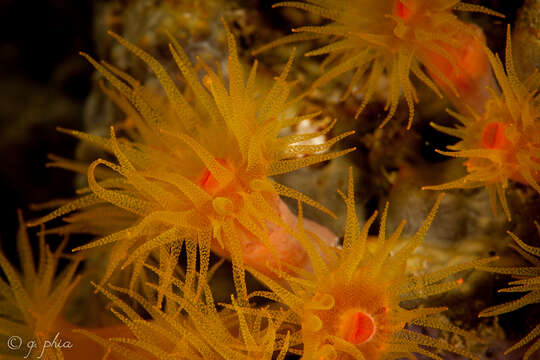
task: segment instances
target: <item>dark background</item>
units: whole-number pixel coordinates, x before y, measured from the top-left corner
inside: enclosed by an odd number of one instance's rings
[[[73,195],[73,174],[62,171],[52,171],[45,167],[48,153],[62,154],[67,157],[71,156],[75,145],[74,139],[56,132],[56,126],[75,128],[80,127],[84,102],[89,90],[92,70],[78,54],[80,50],[92,51],[92,1],[82,0],[72,1],[56,0],[23,1],[17,0],[0,0],[0,196],[0,233],[2,245],[9,247],[14,242],[17,225],[16,209],[21,208],[27,219],[34,217],[28,209],[28,204],[42,202],[55,197],[69,197]]]

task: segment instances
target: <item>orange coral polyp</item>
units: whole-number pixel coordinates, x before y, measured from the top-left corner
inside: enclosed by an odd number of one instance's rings
[[[353,344],[357,345],[371,340],[375,333],[376,329],[375,321],[372,316],[364,311],[355,309],[352,309],[343,315],[341,320],[344,332],[344,339]]]
[[[387,343],[391,340],[393,333],[404,326],[404,322],[395,319],[399,317],[394,311],[390,314],[384,310],[390,308],[395,309],[398,305],[395,298],[389,295],[387,279],[376,279],[367,274],[371,269],[365,268],[358,268],[352,281],[348,281],[337,271],[324,279],[320,284],[325,284],[311,300],[313,310],[306,310],[307,319],[315,319],[314,324],[321,323],[321,328],[314,328],[303,324],[302,332],[305,339],[314,338],[324,344],[324,338],[335,336],[353,345],[362,352],[366,359],[377,359],[383,353]],[[394,318],[390,317],[394,313]]]
[[[36,225],[75,211],[80,220],[62,228],[103,228],[102,237],[88,244],[72,249],[77,252],[115,242],[101,283],[108,281],[116,270],[130,266],[133,270],[130,289],[139,283],[146,258],[157,258],[164,274],[160,279],[159,303],[171,279],[180,250],[185,242],[189,258],[199,249],[201,274],[207,274],[210,250],[218,250],[232,260],[235,286],[242,299],[247,296],[243,265],[259,260],[260,250],[263,246],[275,261],[305,259],[287,251],[294,251],[291,225],[281,215],[278,202],[280,195],[297,199],[333,216],[332,212],[302,193],[273,181],[270,177],[335,158],[355,149],[327,152],[335,143],[354,132],[341,134],[321,144],[307,145],[298,144],[329,132],[335,123],[320,132],[279,137],[281,129],[320,115],[316,113],[290,117],[284,114],[291,102],[287,100],[292,85],[286,80],[292,66],[294,53],[269,90],[259,91],[256,61],[247,75],[237,54],[237,47],[233,35],[226,26],[228,50],[228,87],[222,75],[203,63],[199,63],[207,74],[202,80],[180,45],[171,37],[170,51],[186,82],[186,89],[179,89],[164,67],[148,53],[114,33],[109,33],[122,45],[148,65],[161,84],[167,98],[156,96],[129,75],[106,63],[100,63],[83,54],[116,90],[103,86],[103,91],[131,117],[136,127],[118,139],[113,127],[109,140],[75,131],[65,131],[104,149],[116,157],[115,163],[98,158],[88,168],[88,194],[66,204],[31,224]],[[113,224],[95,210],[98,206],[122,214]],[[112,170],[105,179],[96,177],[98,167]],[[54,166],[72,169],[65,161],[58,161]]]
[[[540,194],[540,135],[540,108],[538,94],[540,87],[540,78],[536,72],[523,82],[519,79],[514,67],[511,51],[511,41],[510,28],[508,28],[505,65],[496,55],[486,50],[486,54],[491,65],[499,87],[494,86],[487,90],[489,96],[482,103],[478,97],[468,96],[462,101],[468,106],[459,113],[452,113],[462,125],[452,128],[431,124],[438,130],[461,139],[457,144],[448,147],[449,151],[438,151],[442,154],[465,159],[468,174],[459,179],[435,186],[427,186],[423,189],[436,190],[443,190],[455,188],[469,188],[485,186],[488,190],[493,213],[497,214],[497,201],[501,205],[508,219],[511,220],[510,208],[505,193],[510,179],[530,186]]]
[[[299,203],[297,239],[306,252],[313,269],[313,273],[302,272],[292,275],[280,273],[287,284],[279,283],[256,269],[249,269],[253,274],[273,291],[272,299],[281,302],[291,313],[288,321],[302,329],[292,338],[301,338],[303,359],[335,359],[375,360],[401,358],[414,359],[413,352],[435,358],[441,358],[435,353],[437,349],[476,359],[469,351],[455,347],[441,340],[415,332],[407,328],[407,324],[437,329],[479,340],[471,334],[453,325],[440,321],[432,316],[446,310],[446,307],[418,307],[412,310],[402,307],[403,301],[416,301],[428,296],[440,294],[458,287],[464,280],[443,281],[458,272],[471,269],[494,259],[485,259],[452,266],[422,275],[406,275],[407,259],[421,243],[429,228],[442,197],[440,196],[424,222],[412,238],[397,249],[405,222],[402,222],[389,237],[386,231],[388,204],[382,214],[378,239],[368,245],[369,229],[376,217],[376,213],[362,226],[356,216],[352,170],[350,168],[347,195],[341,193],[348,207],[342,247],[328,246],[303,229],[302,207]]]
[[[505,131],[508,125],[500,122],[493,122],[486,125],[482,137],[482,145],[487,148],[492,149],[502,149],[510,144],[505,134]]]
[[[320,68],[327,69],[312,85],[312,90],[320,87],[347,72],[354,72],[348,87],[344,92],[342,99],[357,91],[361,91],[363,96],[356,113],[356,117],[362,112],[378,91],[379,80],[386,75],[388,81],[386,108],[387,114],[380,126],[383,127],[396,113],[400,99],[404,99],[409,111],[407,129],[411,128],[414,115],[414,106],[418,100],[416,88],[411,79],[412,74],[442,97],[437,84],[425,73],[421,66],[430,67],[426,53],[436,53],[444,58],[447,52],[441,43],[448,47],[461,47],[458,37],[462,34],[472,34],[471,28],[454,15],[454,10],[484,13],[497,16],[504,16],[481,6],[454,1],[442,0],[365,0],[361,1],[339,0],[303,0],[301,1],[282,1],[272,7],[292,7],[316,14],[332,22],[321,26],[303,26],[293,30],[294,34],[276,40],[256,50],[254,54],[276,46],[294,42],[317,39],[326,41],[324,46],[308,52],[306,56],[327,55]],[[443,84],[453,90],[452,81],[440,71],[435,70],[436,75],[440,75]],[[479,84],[483,91],[485,84]]]

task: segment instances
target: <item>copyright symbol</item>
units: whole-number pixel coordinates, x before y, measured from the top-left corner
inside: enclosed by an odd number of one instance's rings
[[[18,350],[21,348],[22,344],[22,338],[18,336],[12,336],[8,339],[7,344],[8,348],[11,350]]]

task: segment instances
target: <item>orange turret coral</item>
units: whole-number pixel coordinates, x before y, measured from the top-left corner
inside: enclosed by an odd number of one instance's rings
[[[221,322],[217,322],[217,312],[213,304],[204,308],[213,312],[207,313],[199,312],[192,318],[200,322],[196,323],[181,314],[182,308],[188,308],[190,316],[198,309],[194,304],[175,304],[167,297],[166,311],[156,307],[146,298],[126,289],[112,287],[113,293],[107,289],[97,286],[98,290],[107,296],[112,303],[111,311],[123,322],[127,331],[121,336],[112,336],[105,338],[92,331],[81,329],[77,331],[85,335],[103,347],[102,353],[104,357],[110,354],[121,359],[130,359],[134,358],[147,359],[173,358],[182,360],[193,359],[201,360],[208,359],[220,359],[218,352],[214,351],[211,345],[204,341],[196,326],[217,329],[213,332],[213,336],[226,334],[226,329]],[[129,303],[124,301],[116,295],[127,294],[147,311],[151,318],[146,320]],[[199,300],[190,298],[185,301]],[[230,349],[228,353],[235,354]]]
[[[195,281],[173,279],[174,291],[167,292],[165,309],[156,308],[149,300],[126,289],[111,287],[114,293],[98,285],[98,290],[109,298],[113,304],[112,311],[128,327],[130,333],[125,337],[114,337],[104,338],[91,331],[83,330],[79,331],[103,346],[106,354],[111,354],[123,359],[139,358],[144,359],[156,359],[169,358],[190,360],[195,359],[206,360],[210,359],[223,360],[272,360],[274,353],[278,353],[275,359],[283,360],[289,346],[290,336],[279,338],[277,331],[283,319],[266,319],[261,316],[266,313],[264,309],[258,309],[257,314],[253,315],[254,309],[244,309],[232,298],[232,311],[225,309],[217,311],[211,289],[202,277],[191,268],[186,275],[186,279],[199,280]],[[150,319],[141,317],[133,306],[122,300],[117,295],[128,294],[149,313]],[[209,272],[210,276],[219,266],[219,262]],[[156,286],[149,284],[150,288],[157,290]],[[151,269],[159,273],[158,269]]]
[[[540,247],[534,247],[525,243],[512,233],[507,232],[517,245],[513,247],[534,265],[530,267],[482,267],[482,269],[490,272],[502,274],[509,274],[521,279],[508,283],[511,287],[499,290],[499,292],[526,292],[528,293],[516,300],[488,308],[482,311],[478,316],[483,317],[494,316],[510,312],[522,307],[532,304],[540,302]],[[507,354],[528,344],[531,343],[524,355],[523,359],[527,360],[536,352],[540,349],[540,322],[530,333],[504,352]],[[540,235],[540,225],[535,223],[539,233]]]
[[[74,359],[73,341],[70,333],[70,329],[62,318],[62,313],[69,296],[79,281],[79,277],[74,277],[79,261],[72,261],[57,275],[57,265],[61,253],[67,241],[67,236],[55,252],[51,252],[45,241],[43,231],[39,238],[39,263],[36,267],[31,245],[20,211],[19,218],[20,225],[17,240],[17,246],[22,272],[17,271],[0,251],[0,267],[8,282],[0,279],[0,301],[2,308],[0,315],[0,332],[2,339],[2,357],[17,359],[34,357],[50,360]]]
[[[343,195],[347,206],[347,217],[344,240],[342,249],[327,246],[311,234],[304,232],[300,223],[297,236],[309,255],[314,273],[300,273],[297,277],[282,274],[289,286],[283,286],[257,271],[252,272],[273,291],[270,295],[262,294],[285,305],[294,313],[291,322],[301,326],[301,333],[296,335],[301,338],[303,349],[296,349],[307,359],[360,359],[413,358],[412,352],[437,358],[433,349],[450,351],[471,358],[476,358],[473,354],[463,349],[457,348],[445,342],[408,329],[406,325],[419,325],[447,331],[469,338],[476,338],[467,332],[446,322],[435,319],[432,315],[445,311],[446,307],[418,307],[410,310],[402,306],[403,301],[420,299],[445,292],[457,287],[463,282],[462,278],[447,282],[441,281],[457,273],[493,260],[485,259],[452,266],[420,276],[405,274],[407,259],[421,243],[437,211],[442,195],[439,198],[422,225],[412,239],[406,241],[397,249],[405,222],[401,223],[392,235],[386,236],[387,205],[382,215],[380,231],[376,241],[369,248],[367,243],[368,231],[376,217],[376,213],[361,227],[355,214],[353,180],[350,174],[347,196]]]
[[[457,0],[358,0],[354,1],[307,0],[276,3],[275,7],[293,7],[317,14],[332,22],[322,26],[305,26],[293,30],[295,34],[276,40],[256,51],[257,52],[282,44],[299,41],[317,39],[330,39],[331,43],[318,49],[308,52],[307,56],[328,54],[323,65],[335,64],[311,86],[318,87],[351,70],[355,71],[344,97],[348,96],[357,86],[363,94],[363,100],[357,112],[357,116],[370,101],[383,74],[389,77],[389,93],[386,106],[388,114],[381,124],[381,127],[393,117],[397,109],[401,93],[405,99],[409,109],[409,116],[407,128],[411,127],[414,114],[414,104],[417,100],[416,92],[410,78],[411,71],[420,80],[440,94],[434,82],[425,74],[420,65],[422,64],[437,76],[438,82],[443,84],[459,97],[459,92],[456,88],[456,77],[466,84],[475,83],[470,78],[472,74],[468,63],[462,63],[462,57],[451,55],[465,51],[459,50],[461,42],[464,38],[476,39],[478,35],[476,29],[462,22],[453,14],[452,10],[467,11],[478,11],[497,16],[502,15],[481,6],[463,3]],[[441,57],[450,61],[447,68],[446,64],[440,61]],[[481,67],[482,59],[473,62]]]
[[[246,77],[238,56],[233,36],[226,27],[229,50],[227,88],[221,75],[202,62],[206,74],[201,82],[182,48],[171,38],[170,50],[187,83],[188,90],[184,96],[159,62],[141,49],[115,34],[111,35],[150,67],[163,87],[168,100],[159,102],[132,77],[105,63],[100,64],[83,54],[118,91],[104,89],[128,114],[135,125],[132,139],[118,137],[113,127],[107,139],[73,131],[66,132],[101,147],[116,157],[116,163],[101,159],[95,160],[87,169],[89,188],[80,191],[85,195],[30,224],[35,225],[77,210],[69,221],[76,224],[70,228],[116,229],[102,238],[74,250],[88,249],[115,242],[103,283],[108,279],[116,268],[134,265],[132,286],[142,272],[144,260],[159,249],[160,265],[171,270],[184,240],[190,251],[200,250],[201,273],[204,277],[208,264],[210,247],[232,258],[235,284],[239,293],[246,294],[242,263],[251,261],[244,249],[263,246],[276,263],[305,261],[294,244],[291,227],[281,216],[279,195],[295,198],[330,214],[329,210],[298,191],[272,181],[269,177],[344,155],[354,149],[328,153],[324,151],[353,132],[344,133],[318,145],[305,145],[301,142],[329,132],[333,124],[320,132],[277,137],[281,129],[318,114],[309,114],[291,118],[284,115],[291,86],[286,80],[292,65],[292,56],[270,90],[261,94],[256,85],[257,62]],[[53,165],[73,169],[71,162],[60,160]],[[162,277],[164,285],[172,275],[170,272]],[[287,237],[288,246],[282,246],[283,237]],[[256,267],[258,260],[254,259],[250,265]],[[103,213],[115,215],[104,219]],[[281,231],[279,236],[273,237],[274,231]]]
[[[438,130],[461,139],[457,144],[448,147],[449,151],[437,151],[448,156],[468,159],[465,164],[469,173],[462,178],[442,185],[424,187],[424,189],[437,190],[456,188],[470,188],[486,186],[489,192],[494,213],[497,207],[496,203],[498,198],[509,220],[511,216],[505,193],[510,179],[531,186],[540,194],[540,112],[540,102],[538,91],[540,84],[540,76],[538,71],[533,74],[523,84],[518,78],[515,72],[511,52],[510,28],[508,29],[505,68],[497,57],[490,53],[489,58],[502,92],[492,89],[492,96],[486,104],[484,113],[477,113],[469,108],[469,112],[462,114],[451,113],[463,124],[454,129],[432,124]]]
[[[11,217],[2,216],[0,263],[0,359],[97,360],[347,360],[456,359],[515,358],[536,359],[540,353],[540,244],[525,236],[530,228],[522,223],[540,210],[539,71],[525,80],[540,44],[540,8],[531,1],[431,0],[277,0],[273,1],[181,0],[94,1],[77,26],[86,30],[72,38],[59,38],[62,47],[38,44],[21,35],[1,46],[7,92],[0,92],[0,145],[5,156],[0,163],[0,189],[4,206],[69,195],[31,207],[41,217],[20,226],[18,241],[10,244]],[[513,35],[512,43],[528,43],[512,58],[509,40],[505,64],[487,48],[499,49],[506,39],[500,14],[475,4],[489,4],[502,10],[511,21],[526,16],[527,34]],[[508,239],[518,254],[503,260],[485,255],[505,247],[500,225],[505,216],[492,217],[484,187],[488,187],[494,209],[500,204],[515,223]],[[71,60],[72,47],[91,38],[96,48],[89,52],[111,60],[111,64],[86,54]],[[361,134],[352,137],[351,123],[336,124],[335,117],[362,116],[367,121],[356,124]],[[423,184],[433,189],[480,187],[450,196],[419,190]],[[460,125],[449,124],[444,100],[423,104],[438,96],[451,101]],[[44,146],[69,159],[49,154],[51,171],[38,171]],[[251,63],[249,55],[281,44],[298,45],[305,57],[280,45]],[[28,15],[28,4],[10,0],[7,7]],[[61,144],[45,135],[59,125]],[[408,117],[408,130],[391,119]],[[45,11],[32,11],[31,25]],[[526,61],[525,74],[519,72],[518,59]],[[361,151],[337,159],[351,151],[354,141]],[[504,195],[510,185],[516,187],[507,201]],[[84,80],[97,79],[90,90]],[[37,236],[25,234],[31,224]],[[28,50],[41,56],[27,58]]]

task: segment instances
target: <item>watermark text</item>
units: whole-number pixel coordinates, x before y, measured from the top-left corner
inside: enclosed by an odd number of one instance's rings
[[[60,333],[57,333],[53,339],[54,340],[45,340],[41,343],[35,340],[30,340],[25,343],[23,339],[19,336],[13,336],[9,337],[7,341],[7,345],[9,349],[14,351],[18,351],[22,349],[26,349],[24,358],[28,359],[35,349],[40,354],[35,359],[41,359],[47,349],[71,349],[74,345],[69,341],[60,339]]]

